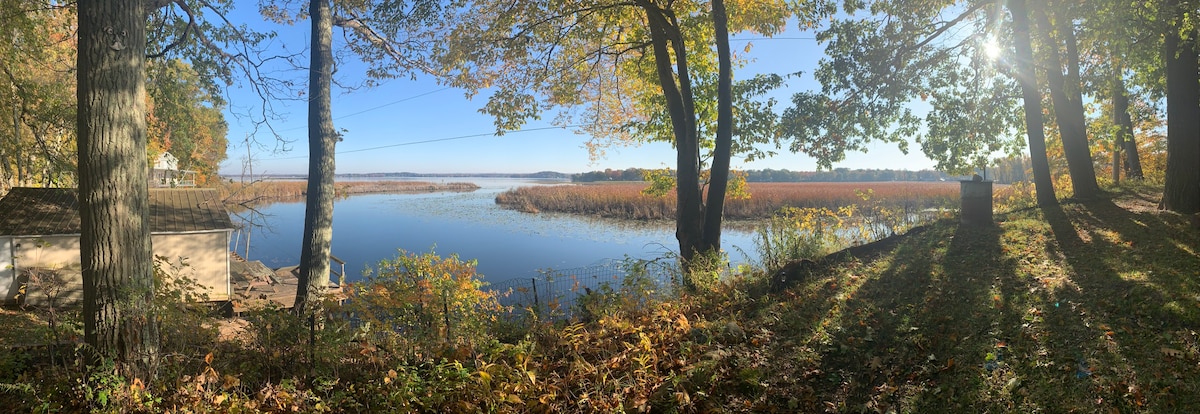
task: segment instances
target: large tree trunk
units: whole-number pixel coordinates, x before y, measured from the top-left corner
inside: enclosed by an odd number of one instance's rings
[[[1049,166],[1044,133],[1044,121],[1041,103],[1041,95],[1038,89],[1034,68],[1027,6],[1024,0],[1009,0],[1008,7],[1013,18],[1014,38],[1017,66],[1017,77],[1022,89],[1025,119],[1037,201],[1039,206],[1049,206],[1057,204]]]
[[[309,163],[304,234],[300,262],[300,271],[294,309],[299,314],[314,311],[317,300],[329,281],[334,196],[335,148],[338,137],[334,130],[331,113],[332,47],[332,18],[329,0],[313,0],[310,4],[310,18],[312,22],[309,88]]]
[[[79,205],[81,217],[81,258],[84,289],[83,302],[85,341],[103,355],[114,358],[123,374],[147,383],[153,380],[158,357],[159,337],[156,321],[150,310],[153,293],[153,270],[150,232],[148,226],[148,163],[146,155],[146,122],[144,65],[146,16],[141,2],[82,0],[78,3],[79,19],[77,69],[77,147],[79,159]]]
[[[703,230],[703,250],[711,252],[720,251],[723,210],[729,174],[732,143],[732,69],[727,22],[727,15],[723,0],[713,0],[712,5],[719,68],[718,79],[717,110],[717,127],[708,194],[706,202]]]
[[[685,273],[689,273],[695,254],[702,250],[703,234],[703,202],[699,177],[699,144],[685,50],[677,21],[670,12],[657,7],[647,5],[643,7],[648,17],[657,72],[670,115],[677,154],[676,190],[677,198],[676,236],[680,247],[680,255]],[[670,65],[674,59],[675,71]]]
[[[1167,155],[1166,180],[1161,208],[1187,214],[1200,212],[1200,71],[1194,36],[1188,39],[1181,39],[1176,25],[1167,27],[1164,45],[1164,57],[1166,61],[1167,97]]]
[[[1058,16],[1058,27],[1052,26],[1044,10],[1038,8],[1036,13],[1041,27],[1040,31],[1047,41],[1047,59],[1046,66],[1049,89],[1065,157],[1067,161],[1075,198],[1086,199],[1097,197],[1099,190],[1089,148],[1086,127],[1086,119],[1082,103],[1081,86],[1078,75],[1078,59],[1071,21],[1065,16]],[[1059,53],[1059,46],[1066,43],[1066,66],[1070,76],[1063,76],[1063,60]],[[1052,34],[1055,29],[1065,37],[1064,41],[1057,40]]]

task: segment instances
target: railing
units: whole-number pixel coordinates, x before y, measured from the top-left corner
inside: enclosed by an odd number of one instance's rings
[[[336,280],[339,287],[343,287],[345,284],[345,262],[341,259],[331,254],[330,255],[330,260],[338,266],[330,265],[330,272],[332,276],[336,276],[336,278],[331,278],[331,280]]]

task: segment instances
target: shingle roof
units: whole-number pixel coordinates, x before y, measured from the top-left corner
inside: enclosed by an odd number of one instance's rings
[[[38,235],[79,234],[81,229],[76,189],[58,188],[19,188],[13,188],[0,201],[0,235]],[[214,189],[197,189],[151,188],[150,193],[150,227],[152,233],[172,233],[234,229],[228,214]]]

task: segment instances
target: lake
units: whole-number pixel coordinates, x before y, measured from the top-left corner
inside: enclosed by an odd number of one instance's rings
[[[347,281],[357,281],[368,266],[374,268],[380,260],[397,257],[397,248],[420,253],[433,249],[440,255],[458,254],[463,260],[478,259],[478,271],[491,283],[534,276],[542,269],[567,269],[594,266],[611,259],[619,260],[627,256],[642,259],[663,257],[678,249],[672,222],[646,223],[542,213],[532,214],[503,209],[494,204],[496,194],[511,188],[534,185],[564,184],[560,181],[455,177],[451,178],[422,178],[417,181],[450,182],[473,182],[482,188],[470,193],[392,194],[355,195],[335,202],[332,253],[346,262]],[[272,268],[298,264],[303,230],[304,202],[273,203],[259,209],[266,216],[255,220],[264,226],[249,229],[250,247],[247,259],[260,261]],[[747,262],[754,246],[752,233],[727,229],[723,234],[723,246],[735,263]],[[246,254],[244,230],[233,235],[237,252]],[[235,214],[234,223],[244,222]]]

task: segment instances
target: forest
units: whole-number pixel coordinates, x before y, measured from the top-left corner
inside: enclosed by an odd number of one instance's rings
[[[1200,226],[1200,6],[1193,0],[1130,1],[1016,0],[584,0],[555,2],[498,0],[261,2],[254,6],[229,0],[45,1],[0,1],[0,83],[0,195],[14,187],[77,187],[81,225],[82,307],[69,311],[4,311],[14,333],[42,339],[41,344],[8,346],[0,356],[0,401],[16,410],[43,412],[410,411],[441,412],[793,411],[868,412],[1197,411],[1200,392],[1197,230]],[[330,99],[343,58],[362,60],[364,85],[427,75],[482,101],[499,134],[544,117],[577,130],[597,155],[611,146],[656,141],[672,144],[671,172],[651,176],[652,194],[673,194],[675,235],[669,288],[646,282],[647,263],[631,263],[620,283],[582,294],[572,310],[553,304],[508,313],[475,276],[471,260],[407,252],[387,261],[343,302],[327,297],[338,141]],[[165,152],[211,187],[228,145],[225,92],[234,84],[249,87],[258,97],[235,110],[268,141],[280,139],[271,103],[300,96],[308,105],[306,216],[295,303],[291,310],[265,309],[231,322],[179,303],[197,302],[188,281],[155,264],[148,231],[150,165]],[[1030,183],[996,201],[998,215],[992,226],[962,226],[950,217],[871,244],[839,245],[833,225],[854,226],[856,210],[781,209],[763,232],[763,256],[780,258],[762,266],[730,266],[721,260],[726,200],[742,196],[745,173],[730,170],[731,160],[769,157],[784,151],[808,155],[824,170],[879,142],[924,153],[942,173],[965,176],[988,167],[1017,172]],[[813,73],[735,75],[753,59],[752,49],[731,50],[730,35],[780,36],[786,27],[815,37],[825,51]],[[308,26],[310,43],[297,55],[271,55],[272,25]],[[306,82],[279,79],[267,62],[282,62],[306,72]],[[235,23],[228,18],[235,6],[256,8],[262,24]],[[820,90],[789,90],[790,76],[812,76]],[[242,335],[222,336],[229,323],[240,323]]]

